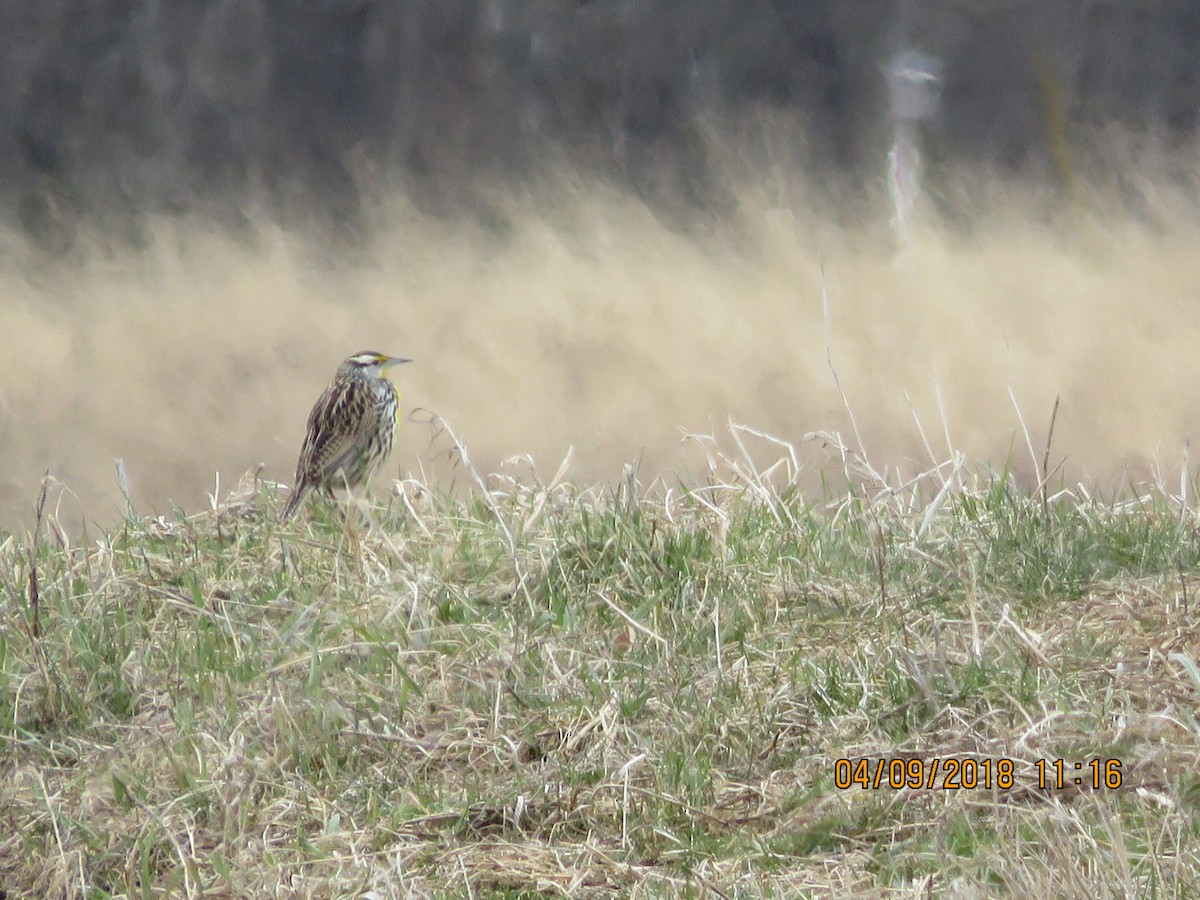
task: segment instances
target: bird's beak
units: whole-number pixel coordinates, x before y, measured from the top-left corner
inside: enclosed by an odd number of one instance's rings
[[[408,358],[393,357],[389,357],[379,365],[381,369],[386,369],[393,366],[412,362],[412,360]]]

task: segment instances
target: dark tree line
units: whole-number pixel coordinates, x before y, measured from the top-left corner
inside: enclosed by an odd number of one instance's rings
[[[0,196],[24,229],[51,236],[70,220],[198,210],[231,216],[253,195],[281,215],[317,211],[337,222],[356,217],[361,171],[400,173],[418,199],[438,209],[469,201],[471,186],[486,180],[521,180],[549,159],[564,160],[648,194],[666,172],[686,199],[703,202],[706,171],[697,113],[735,119],[762,106],[791,110],[805,122],[811,166],[849,172],[877,156],[886,103],[880,68],[894,52],[910,45],[942,57],[945,75],[942,113],[935,124],[941,154],[1013,168],[1043,165],[1048,158],[1046,92],[1056,90],[1073,129],[1115,121],[1182,139],[1192,134],[1200,105],[1200,3],[1188,0],[536,0],[0,0]]]

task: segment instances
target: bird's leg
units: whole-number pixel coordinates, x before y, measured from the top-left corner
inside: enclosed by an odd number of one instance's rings
[[[361,560],[362,549],[360,541],[351,519],[348,508],[344,516],[343,537],[349,545],[355,558]]]
[[[362,545],[353,520],[354,510],[359,509],[359,501],[350,485],[343,479],[345,494],[344,502],[342,506],[343,522],[343,537],[350,546],[354,555],[361,563],[362,555]]]

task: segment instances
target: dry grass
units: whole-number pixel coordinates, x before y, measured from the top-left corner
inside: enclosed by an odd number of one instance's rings
[[[879,182],[847,197],[809,177],[798,123],[768,123],[742,141],[713,137],[713,167],[728,174],[725,205],[697,211],[684,229],[628,195],[571,171],[550,173],[524,195],[507,185],[479,198],[485,214],[449,220],[425,214],[394,184],[364,175],[363,194],[378,199],[368,227],[352,240],[308,240],[248,208],[245,228],[230,233],[196,216],[148,222],[143,247],[114,246],[101,234],[68,259],[47,259],[43,248],[0,231],[0,443],[0,528],[29,527],[30,498],[47,466],[72,487],[63,522],[116,523],[125,506],[113,480],[113,459],[124,459],[130,495],[144,512],[199,507],[219,471],[227,483],[261,461],[270,480],[290,480],[309,407],[345,354],[372,345],[416,359],[400,377],[406,410],[430,408],[452,419],[488,471],[515,453],[530,453],[544,465],[575,447],[575,476],[586,483],[615,480],[623,463],[641,453],[648,478],[679,470],[703,474],[704,460],[678,450],[678,428],[709,432],[732,416],[797,444],[812,429],[852,430],[826,361],[831,353],[873,461],[888,465],[935,464],[959,450],[984,461],[1004,458],[1021,414],[1043,421],[1056,395],[1063,398],[1056,440],[1071,479],[1100,484],[1175,459],[1200,425],[1200,358],[1194,353],[1200,328],[1197,187],[1178,174],[1199,171],[1186,150],[1162,174],[1151,168],[1162,154],[1145,147],[1124,166],[1120,203],[1111,179],[1081,180],[1075,202],[1023,182],[939,171],[906,255],[898,259],[889,228],[881,145]],[[425,466],[431,481],[445,485],[449,474],[429,461],[425,430],[409,426],[401,432],[393,475]],[[929,451],[912,426],[914,415],[930,426]]]
[[[632,466],[618,484],[580,489],[564,470],[546,482],[530,470],[488,477],[470,497],[448,497],[415,480],[397,484],[383,508],[362,508],[350,540],[335,509],[320,507],[281,529],[272,485],[253,474],[209,511],[172,520],[131,515],[116,530],[76,543],[48,510],[35,539],[0,540],[0,822],[0,882],[10,896],[697,896],[975,896],[995,890],[1032,896],[1192,896],[1200,886],[1195,817],[1200,790],[1196,600],[1196,509],[1165,489],[1103,501],[1059,482],[1045,496],[957,458],[910,479],[879,474],[830,434],[796,448],[737,426],[719,440],[696,440],[710,460],[703,486],[640,482]],[[836,788],[834,763],[838,758],[1014,760],[1014,785],[971,790]],[[1121,759],[1121,788],[1037,787],[1036,760]],[[30,559],[36,560],[39,630],[32,629]],[[825,478],[823,493],[795,489],[813,475]]]
[[[568,173],[519,197],[505,189],[474,222],[424,215],[392,184],[363,185],[380,203],[360,241],[308,242],[253,213],[237,235],[189,218],[148,224],[140,250],[97,243],[66,262],[7,232],[0,272],[0,525],[37,522],[32,534],[0,531],[0,896],[864,896],[1200,896],[1200,761],[1197,501],[1185,450],[1178,482],[1164,474],[1200,420],[1199,379],[1195,188],[1184,178],[1122,165],[1121,204],[1080,182],[1069,205],[1026,185],[947,177],[902,256],[868,190],[846,202],[806,180],[799,134],[765,124],[758,154],[730,163],[729,201],[680,229],[629,197]],[[353,514],[353,533],[328,506],[281,527],[273,479],[289,474],[309,406],[341,357],[363,345],[415,356],[405,401],[435,432],[404,428],[398,466],[421,473]],[[837,759],[930,766],[946,759],[1013,760],[1013,783],[973,790],[837,788]],[[1120,789],[1074,785],[1074,762],[1121,760]],[[265,464],[193,515],[213,471],[239,472]],[[1069,783],[1041,787],[1036,763],[1062,758]],[[1060,396],[1053,446],[1029,433]],[[475,466],[432,408],[453,418],[481,462]],[[686,435],[731,416],[762,425]],[[576,452],[548,481],[533,462]],[[60,477],[30,503],[45,466]],[[1084,488],[1121,471],[1119,490]]]

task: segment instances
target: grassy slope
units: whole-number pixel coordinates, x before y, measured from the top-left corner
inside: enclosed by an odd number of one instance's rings
[[[248,486],[212,511],[171,523],[133,518],[100,539],[72,546],[48,520],[37,550],[40,634],[31,633],[28,538],[0,538],[0,882],[11,896],[303,896],[548,895],[569,894],[792,896],[799,892],[907,896],[924,889],[966,896],[997,888],[1028,896],[1195,895],[1200,889],[1195,813],[1200,800],[1196,677],[1188,661],[1199,658],[1195,515],[1167,495],[1112,503],[1065,491],[1045,499],[1018,491],[1006,477],[943,466],[906,485],[831,489],[817,499],[734,462],[717,484],[699,491],[622,485],[583,491],[568,483],[494,478],[487,499],[450,499],[408,482],[357,541],[347,539],[335,510],[319,508],[283,529],[270,494]],[[1011,789],[837,789],[833,765],[838,757],[921,758],[1015,759]],[[1121,759],[1121,789],[1036,789],[1035,759]]]

